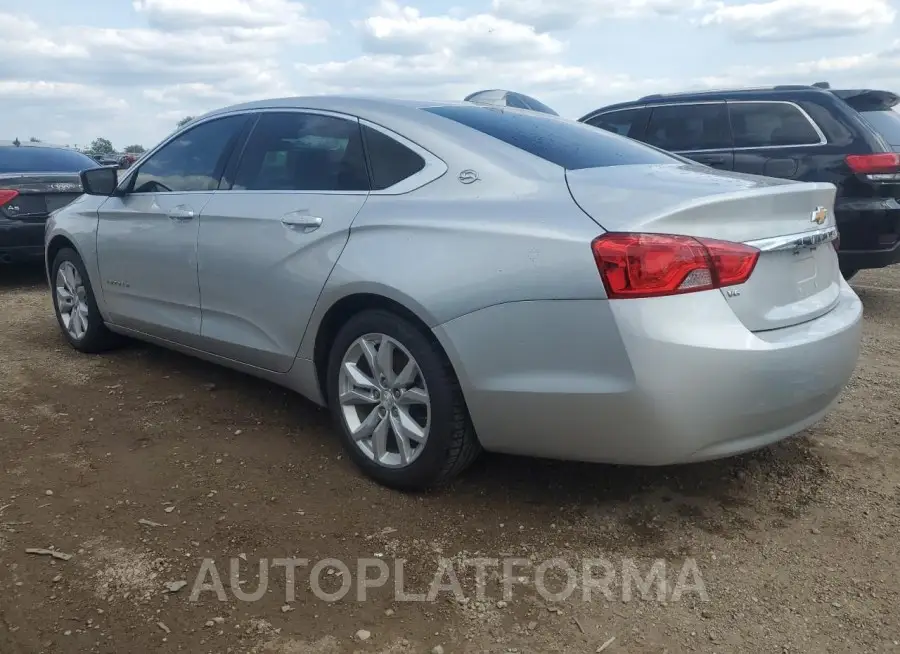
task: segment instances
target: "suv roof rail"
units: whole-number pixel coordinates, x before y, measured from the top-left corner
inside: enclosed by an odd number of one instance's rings
[[[809,90],[816,85],[806,85],[796,84],[794,85],[780,85],[757,87],[706,89],[659,94],[652,94],[639,98],[636,102],[647,102],[693,95],[703,95],[721,93],[730,93],[776,90]],[[826,83],[816,83],[819,84],[828,84]],[[825,88],[820,86],[816,88]]]

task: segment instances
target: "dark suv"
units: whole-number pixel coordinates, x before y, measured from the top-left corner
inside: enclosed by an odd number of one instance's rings
[[[825,181],[837,185],[835,212],[840,235],[839,256],[844,277],[849,278],[861,269],[883,267],[900,261],[900,115],[891,109],[900,102],[900,95],[878,90],[833,90],[822,84],[814,86],[779,86],[768,88],[655,95],[598,109],[578,120],[655,146],[719,169],[805,181]]]

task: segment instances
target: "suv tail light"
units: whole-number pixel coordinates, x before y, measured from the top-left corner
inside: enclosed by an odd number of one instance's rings
[[[7,204],[17,197],[19,194],[17,190],[7,189],[0,189],[0,207],[1,207]]]
[[[713,289],[744,283],[754,270],[760,251],[752,246],[718,240],[675,235],[619,233],[607,233],[592,241],[592,251],[609,299],[640,298],[666,296]]]
[[[844,158],[846,162],[854,174],[863,174],[872,181],[893,181],[900,180],[900,153],[878,153],[877,154],[855,155],[849,155]]]

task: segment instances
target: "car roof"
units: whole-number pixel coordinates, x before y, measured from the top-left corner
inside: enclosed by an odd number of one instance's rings
[[[584,120],[602,112],[639,106],[671,103],[676,104],[699,102],[711,102],[729,100],[779,100],[796,99],[813,96],[835,98],[834,94],[828,89],[806,85],[780,85],[766,87],[700,90],[661,94],[651,94],[632,101],[622,102],[601,107],[586,114],[578,120]]]

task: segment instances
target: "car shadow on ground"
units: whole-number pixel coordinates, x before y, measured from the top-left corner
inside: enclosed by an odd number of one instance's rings
[[[0,290],[4,290],[33,288],[36,286],[46,286],[47,282],[46,278],[46,274],[41,263],[36,263],[32,264],[8,264],[0,265]]]

